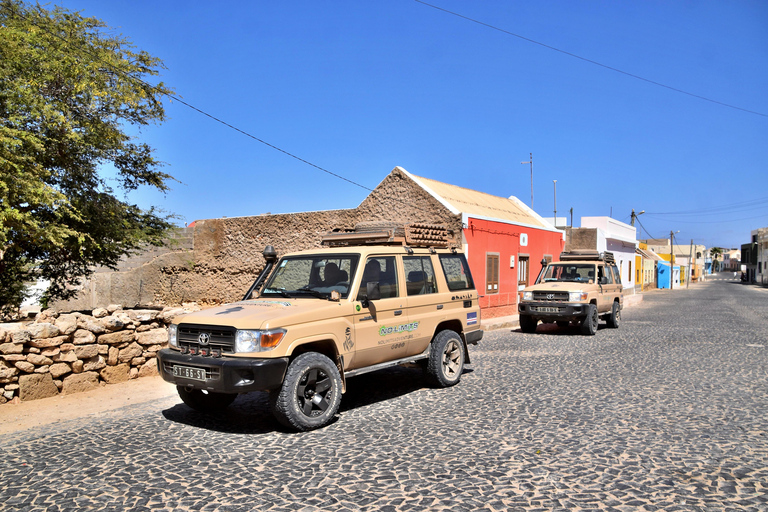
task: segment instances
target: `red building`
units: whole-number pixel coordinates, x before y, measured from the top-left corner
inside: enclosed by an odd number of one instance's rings
[[[541,260],[558,261],[564,246],[564,232],[555,228],[515,197],[504,198],[412,175],[403,169],[399,169],[439,202],[454,215],[461,215],[464,247],[477,289],[481,296],[480,302],[483,318],[492,318],[516,314],[520,291],[535,280],[542,266]]]

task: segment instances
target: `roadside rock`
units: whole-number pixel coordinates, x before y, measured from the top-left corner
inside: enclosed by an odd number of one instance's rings
[[[19,379],[19,396],[21,401],[35,400],[57,395],[59,391],[53,381],[53,378],[50,373],[42,374],[33,374],[27,375],[22,375]]]

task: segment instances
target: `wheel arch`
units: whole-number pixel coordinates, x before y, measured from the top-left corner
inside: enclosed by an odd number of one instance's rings
[[[291,362],[303,353],[314,352],[319,353],[329,358],[337,366],[342,382],[342,394],[346,393],[346,381],[341,356],[338,350],[336,340],[330,337],[311,340],[301,341],[296,344],[288,355]]]
[[[464,347],[464,360],[465,364],[471,364],[468,347],[464,333],[464,327],[461,321],[457,319],[452,319],[443,321],[437,325],[432,337],[432,341],[441,331],[448,330],[456,332],[461,339]]]

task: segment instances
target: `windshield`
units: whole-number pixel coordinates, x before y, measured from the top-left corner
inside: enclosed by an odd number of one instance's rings
[[[595,265],[587,264],[569,264],[555,263],[547,266],[545,270],[541,275],[538,282],[583,282],[585,283],[594,282],[595,276]]]
[[[350,285],[350,278],[354,275],[359,259],[358,255],[308,255],[284,258],[278,263],[277,267],[261,292],[260,296],[277,296],[289,298],[298,297],[313,297],[325,299],[329,297],[332,291],[338,291],[342,299],[348,296]]]

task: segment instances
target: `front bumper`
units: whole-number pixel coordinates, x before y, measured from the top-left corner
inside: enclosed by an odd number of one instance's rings
[[[582,318],[586,316],[589,304],[585,303],[563,303],[541,302],[522,302],[518,304],[518,313],[541,319],[554,319],[561,320]]]
[[[232,358],[225,357],[217,358],[183,354],[171,349],[162,349],[158,354],[157,360],[159,373],[165,381],[181,386],[189,386],[193,388],[222,393],[242,393],[254,391],[264,391],[280,388],[289,362],[288,358],[258,359]],[[174,374],[174,366],[190,369],[199,369],[204,370],[205,376],[204,380],[195,379]],[[198,373],[186,371],[187,374]]]

